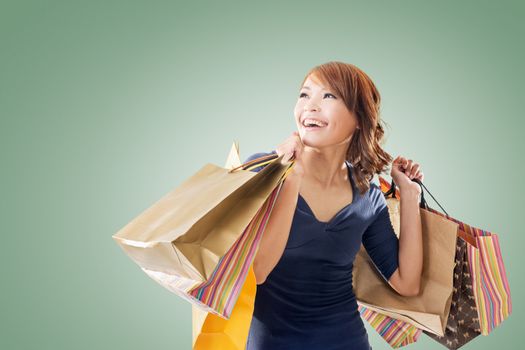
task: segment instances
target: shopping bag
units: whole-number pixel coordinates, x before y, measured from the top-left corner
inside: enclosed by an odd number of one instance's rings
[[[399,348],[414,343],[418,340],[422,333],[421,329],[408,322],[393,318],[372,310],[360,304],[359,303],[358,308],[362,318],[366,320],[387,343],[393,348]],[[392,207],[389,207],[389,215],[395,232],[398,232],[400,223],[399,221],[400,217],[397,217],[397,213],[391,211]],[[393,190],[390,185],[383,177],[379,176],[380,188],[383,194],[389,194]],[[395,193],[395,197],[400,198],[399,193]]]
[[[252,263],[249,270],[247,277],[242,287],[240,294],[229,319],[225,319],[211,313],[205,313],[201,310],[192,306],[193,310],[193,350],[207,350],[211,349],[232,350],[243,350],[245,349],[254,308],[256,289],[256,281]]]
[[[159,272],[142,269],[152,278],[159,283],[201,309],[224,318],[229,318],[247,274],[249,267],[255,256],[266,222],[280,190],[281,186],[280,183],[255,216],[239,239],[220,261],[216,269],[209,280],[192,288],[181,288],[179,276],[168,276]]]
[[[480,334],[478,318],[475,304],[470,276],[467,253],[467,243],[462,239],[458,239],[456,249],[452,300],[450,311],[445,330],[444,336],[441,337],[429,332],[425,332],[425,334],[452,350],[457,349]],[[381,336],[390,344],[392,348],[398,348],[417,341],[422,331],[409,323],[391,318],[363,307],[359,305],[360,313]]]
[[[500,247],[498,235],[481,231],[484,235],[477,235],[476,238],[477,247],[468,244],[468,253],[470,264],[470,271],[475,288],[473,289],[480,323],[481,331],[483,335],[488,335],[493,329],[501,324],[512,312],[512,302],[510,292],[510,288],[506,274]]]
[[[225,319],[211,313],[207,313],[192,305],[192,341],[194,350],[220,349],[229,350],[240,350],[245,349],[250,325],[253,313],[256,291],[256,281],[253,269],[253,260],[251,258],[248,273],[229,319]],[[237,167],[240,162],[238,144],[234,144],[225,166]],[[263,157],[258,159],[254,159],[251,163],[250,169],[266,164]],[[271,212],[273,205],[271,205],[263,216],[263,220],[254,220],[260,222],[260,226],[264,225]],[[275,200],[277,196],[270,197],[269,201],[273,199]]]
[[[451,308],[451,315],[449,319],[450,328],[447,324],[447,332],[444,337],[437,337],[427,334],[450,349],[457,349],[480,334],[487,335],[512,313],[512,303],[508,281],[497,234],[473,227],[447,215],[433,210],[438,214],[458,224],[460,237],[463,237],[464,244],[460,247],[464,255],[463,260],[463,273],[454,279],[460,281],[458,302],[455,308]]]
[[[472,281],[470,272],[467,247],[468,243],[462,239],[458,239],[456,250],[456,264],[454,274],[454,290],[450,312],[446,327],[444,336],[439,336],[426,332],[424,333],[449,349],[454,350],[459,348],[468,342],[481,334],[478,314],[474,298]]]
[[[410,323],[416,327],[438,335],[444,335],[446,323],[450,309],[453,288],[452,281],[458,225],[428,210],[423,194],[421,196],[420,211],[422,226],[423,250],[423,268],[420,292],[418,295],[409,297],[398,294],[384,279],[377,270],[362,245],[354,261],[353,274],[353,286],[358,304],[368,309],[396,319]],[[394,190],[391,197],[385,195],[392,224],[395,232],[399,237],[400,219],[400,201]]]
[[[408,345],[417,341],[422,333],[422,331],[410,323],[392,318],[377,312],[371,310],[361,305],[358,305],[358,309],[362,318],[366,320],[392,348],[399,348]]]
[[[209,313],[192,303],[192,347],[194,349],[197,338],[201,332],[205,320]],[[226,161],[224,167],[228,169],[238,168],[241,164],[239,146],[238,142],[234,141],[232,145]],[[235,305],[242,302],[246,287],[253,271],[251,265],[247,277],[241,290],[237,301]],[[210,338],[217,339],[224,342],[223,335],[226,332],[215,332],[211,335],[205,334],[200,338]],[[222,318],[218,318],[214,315],[209,317],[214,319],[214,321],[223,323],[223,328],[227,327],[226,326],[225,322]],[[230,319],[239,317],[238,312],[239,306],[237,306],[231,314]],[[219,333],[219,336],[216,334]]]
[[[511,314],[512,306],[510,292],[497,235],[486,231],[474,228],[456,219],[450,217],[442,207],[445,215],[427,206],[427,209],[452,221],[458,223],[458,237],[456,249],[452,302],[444,336],[439,336],[424,330],[425,334],[450,349],[457,349],[481,334],[486,335]],[[367,320],[383,319],[381,323],[369,321],[373,328],[393,347],[399,347],[392,334],[409,339],[408,343],[418,341],[414,336],[416,331],[407,327],[408,323],[399,321],[360,306],[360,311],[367,316]],[[383,192],[388,192],[391,186],[380,176],[380,184]],[[399,346],[407,345],[406,341]]]
[[[245,228],[282,178],[288,166],[277,161],[271,163],[260,173],[243,170],[232,171],[212,164],[207,164],[191,177],[138,216],[116,233],[113,238],[137,264],[148,269],[181,276],[191,281],[202,283],[209,279],[219,260],[240,236]]]
[[[461,343],[460,338],[465,338],[469,337],[465,331],[471,328],[468,322],[459,321],[453,316],[457,313],[458,307],[461,311],[461,305],[469,302],[468,294],[468,289],[461,288],[462,274],[466,267],[465,262],[466,243],[461,239],[457,239],[456,244],[455,263],[454,272],[453,291],[449,316],[443,338],[427,331],[426,334],[435,338],[436,340],[450,344],[457,344]],[[368,321],[373,328],[394,348],[398,348],[416,342],[419,338],[422,331],[411,324],[400,320],[395,319],[368,309],[360,304],[359,309],[364,319]],[[380,187],[383,193],[387,194],[393,191],[392,184],[389,184],[383,177],[379,177]],[[391,213],[391,217],[396,233],[399,228],[397,213]],[[455,339],[450,337],[451,330],[462,334]],[[396,197],[400,197],[399,193],[395,193]],[[471,303],[474,300],[470,299]]]
[[[228,318],[247,272],[249,259],[254,253],[254,242],[260,238],[259,225],[253,223],[253,218],[268,208],[268,198],[276,195],[275,190],[282,182],[290,164],[281,162],[279,157],[275,157],[262,172],[256,173],[242,169],[226,169],[209,163],[180,186],[166,195],[113,236],[116,241],[147,275],[166,288],[207,311]]]

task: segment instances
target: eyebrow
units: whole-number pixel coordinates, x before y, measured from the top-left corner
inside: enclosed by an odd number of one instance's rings
[[[311,90],[310,87],[306,86],[304,86],[300,89],[306,89]],[[328,89],[322,88],[321,90],[329,91],[328,90]]]

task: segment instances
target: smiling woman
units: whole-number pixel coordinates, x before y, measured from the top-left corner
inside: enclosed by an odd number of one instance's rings
[[[253,264],[254,271],[258,285],[247,343],[248,350],[275,349],[321,349],[325,350],[348,349],[366,350],[370,349],[367,335],[352,287],[352,270],[355,257],[362,243],[384,279],[401,295],[415,295],[421,274],[422,252],[417,190],[410,183],[408,176],[423,177],[404,158],[398,157],[392,173],[402,193],[400,240],[396,236],[391,223],[384,196],[378,186],[371,182],[373,175],[383,172],[393,158],[379,146],[384,133],[379,116],[379,94],[369,77],[355,66],[339,62],[330,62],[310,70],[303,81],[294,111],[297,130],[272,151],[287,160],[294,156],[293,171],[288,175],[268,221]],[[248,157],[246,162],[269,153],[260,152]],[[405,174],[399,170],[398,166],[406,167]],[[401,262],[404,274],[401,279]]]

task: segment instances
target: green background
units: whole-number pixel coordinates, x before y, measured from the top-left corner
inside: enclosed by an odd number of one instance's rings
[[[241,157],[273,149],[295,129],[293,110],[302,78],[312,66],[335,60],[353,63],[370,75],[383,96],[382,115],[389,126],[385,147],[394,157],[400,154],[420,162],[428,187],[450,214],[473,225],[499,234],[514,303],[513,314],[488,337],[478,337],[463,348],[467,349],[518,348],[522,337],[525,282],[520,271],[523,265],[523,156],[524,6],[518,1],[444,1],[423,3],[419,1],[370,1],[361,3],[345,1],[247,2],[103,1],[1,1],[0,9],[1,213],[1,304],[0,349],[187,349],[191,347],[191,305],[154,282],[115,244],[112,234],[208,162],[223,165],[234,139],[240,142]],[[408,348],[441,349],[440,345],[424,336]],[[370,341],[375,350],[390,348],[367,324]]]

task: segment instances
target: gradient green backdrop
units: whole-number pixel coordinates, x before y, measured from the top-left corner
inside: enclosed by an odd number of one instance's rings
[[[421,164],[427,186],[450,214],[473,225],[499,233],[514,302],[514,313],[488,337],[477,337],[464,349],[518,348],[524,332],[522,299],[525,295],[523,273],[523,156],[524,44],[524,6],[518,1],[382,1],[210,2],[141,1],[0,1],[1,223],[1,304],[0,349],[189,349],[191,345],[191,305],[152,281],[126,256],[110,236],[207,162],[223,165],[234,139],[239,141],[242,159],[255,152],[271,150],[294,130],[293,109],[301,80],[309,68],[334,59],[355,64],[370,75],[383,95],[382,116],[389,126],[385,148],[392,154],[413,158]],[[375,350],[390,348],[367,324],[370,340]],[[442,349],[438,344],[424,337],[409,349]]]

